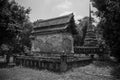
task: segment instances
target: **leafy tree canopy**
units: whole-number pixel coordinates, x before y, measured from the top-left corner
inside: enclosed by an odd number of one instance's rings
[[[111,50],[112,55],[116,57],[118,59],[120,59],[120,54],[117,52],[120,52],[120,48],[119,50],[120,46],[120,22],[119,24],[120,20],[120,0],[92,0],[93,5],[96,9],[97,8],[98,11],[95,12],[98,17],[100,17],[100,23],[98,25],[99,29],[100,27],[103,33],[103,38],[105,39],[107,46],[108,44]]]
[[[24,42],[28,42],[24,40],[29,40],[28,38],[30,34],[29,34],[32,28],[32,24],[30,23],[29,18],[30,8],[25,9],[24,7],[19,5],[19,4],[14,1],[16,0],[0,0],[0,47],[3,43],[4,44],[8,45],[12,47],[11,49],[16,50],[18,50],[14,48],[20,47],[19,48],[19,49],[21,48],[22,50],[19,51],[22,51],[23,45],[23,44],[28,46],[30,44]],[[23,37],[24,35],[24,39]]]

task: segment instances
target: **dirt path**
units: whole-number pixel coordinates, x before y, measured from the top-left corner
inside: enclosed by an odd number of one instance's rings
[[[106,69],[108,68],[104,69],[103,68],[99,69],[101,68],[97,69],[99,68],[96,69],[94,65],[89,65],[87,66],[74,69],[73,70],[73,71],[68,72],[63,75],[64,77],[64,79],[62,80],[113,80],[110,74],[110,68]]]
[[[0,69],[0,80],[113,80],[110,74],[111,68],[109,67],[96,67],[95,65],[91,64],[86,66],[73,69],[65,73],[61,73],[61,74],[56,73],[45,70],[35,70],[21,67],[7,68]]]

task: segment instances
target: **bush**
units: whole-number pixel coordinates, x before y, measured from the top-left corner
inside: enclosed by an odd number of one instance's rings
[[[111,70],[111,75],[116,79],[120,79],[120,65],[118,66],[113,68],[112,72]]]

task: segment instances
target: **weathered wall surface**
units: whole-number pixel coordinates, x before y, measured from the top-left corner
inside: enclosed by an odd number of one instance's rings
[[[55,34],[41,35],[36,36],[34,40],[32,40],[32,51],[34,52],[35,51],[40,52],[38,51],[43,52],[53,52],[51,51],[58,52],[72,52],[73,50],[73,38],[71,34],[67,33],[58,33],[60,34]]]

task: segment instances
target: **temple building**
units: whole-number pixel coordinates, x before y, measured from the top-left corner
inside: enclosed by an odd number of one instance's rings
[[[74,43],[74,35],[78,33],[77,32],[75,28],[76,28],[74,21],[74,17],[73,13],[68,15],[67,15],[51,19],[45,20],[40,21],[37,26],[35,26],[31,34],[31,38],[32,46],[31,50],[33,53],[46,52],[62,52],[69,53],[74,52],[74,47],[73,49],[74,45],[73,47]]]

